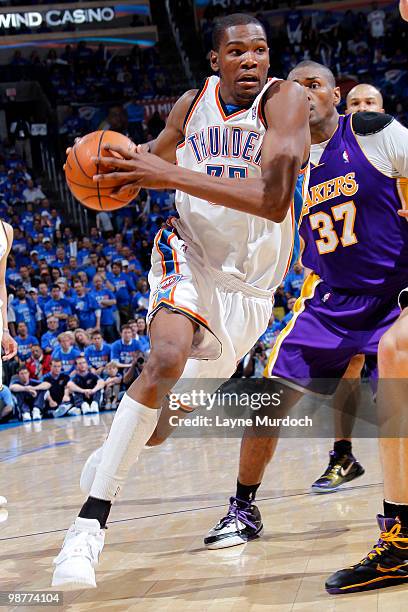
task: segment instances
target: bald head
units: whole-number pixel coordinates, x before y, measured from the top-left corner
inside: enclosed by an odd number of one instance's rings
[[[360,112],[367,111],[384,113],[382,96],[379,90],[370,84],[357,84],[348,94],[346,100],[347,104],[345,114],[349,114],[353,112]]]
[[[311,75],[316,73],[316,74],[324,76],[327,82],[330,87],[335,88],[336,84],[335,78],[332,71],[326,66],[312,60],[303,60],[296,65],[288,75],[288,80],[296,80],[296,74],[300,71],[304,72],[308,71]]]

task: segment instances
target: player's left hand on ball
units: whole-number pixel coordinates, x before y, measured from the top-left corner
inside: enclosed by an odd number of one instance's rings
[[[12,337],[8,331],[3,332],[2,340],[1,344],[4,352],[2,359],[5,361],[12,359],[17,353],[17,344],[13,337]]]
[[[405,218],[408,222],[408,210],[406,209],[400,209],[402,210],[398,210],[398,215]]]
[[[173,165],[153,154],[143,151],[141,145],[130,151],[118,146],[110,146],[107,143],[105,150],[117,153],[122,157],[108,156],[100,156],[92,158],[94,162],[103,168],[109,169],[106,173],[94,175],[93,179],[98,182],[102,182],[108,180],[117,182],[119,188],[125,189],[131,184],[135,184],[139,187],[162,189],[169,187],[169,178]],[[112,167],[116,170],[112,172]]]

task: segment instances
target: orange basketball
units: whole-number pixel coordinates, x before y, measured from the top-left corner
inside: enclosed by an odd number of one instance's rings
[[[129,138],[117,132],[108,130],[104,131],[100,130],[91,133],[80,139],[72,148],[67,158],[65,166],[65,174],[68,187],[75,198],[86,207],[99,211],[103,210],[110,211],[124,207],[136,197],[141,189],[133,186],[120,193],[115,193],[114,189],[118,187],[111,180],[100,183],[93,182],[93,175],[110,171],[107,167],[100,168],[90,159],[95,156],[120,157],[116,152],[104,150],[103,145],[108,144],[120,146],[126,149],[133,148],[134,144]]]

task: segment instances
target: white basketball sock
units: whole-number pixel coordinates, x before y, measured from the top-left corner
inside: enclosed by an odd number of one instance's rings
[[[119,493],[130,468],[136,461],[145,444],[152,434],[157,423],[158,411],[148,407],[134,400],[125,393],[116,412],[108,437],[104,443],[102,460],[97,468],[96,473],[90,492],[90,496],[112,502]]]

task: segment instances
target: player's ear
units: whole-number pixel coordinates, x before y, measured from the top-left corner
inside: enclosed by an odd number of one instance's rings
[[[211,50],[210,55],[210,63],[211,67],[214,72],[218,72],[219,70],[219,55],[217,51]]]
[[[339,87],[335,87],[333,90],[333,97],[334,105],[336,106],[340,103],[341,99],[341,94],[340,89]]]

